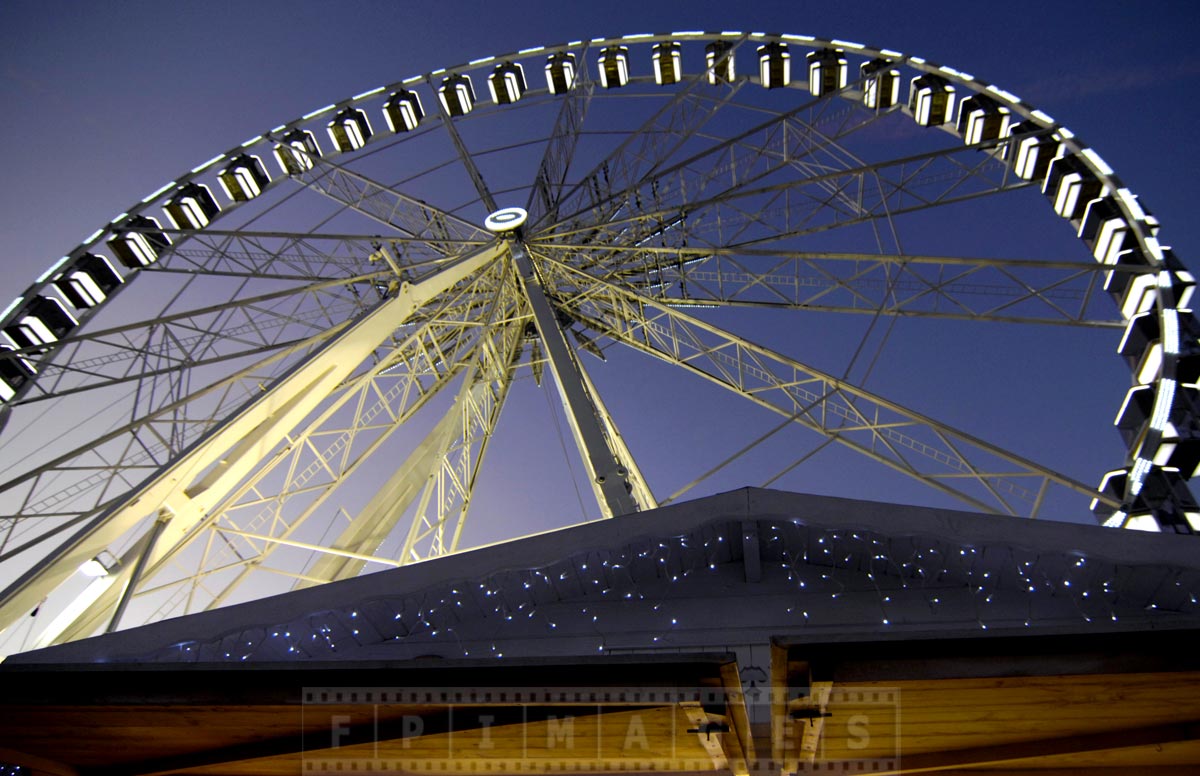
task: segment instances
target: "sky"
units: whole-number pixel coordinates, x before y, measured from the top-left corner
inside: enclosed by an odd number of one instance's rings
[[[7,113],[0,132],[7,163],[0,192],[0,306],[19,293],[44,270],[116,214],[213,155],[297,116],[384,83],[487,56],[584,38],[687,29],[781,32],[845,39],[919,55],[997,84],[1050,114],[1095,148],[1163,224],[1161,237],[1190,267],[1200,255],[1200,229],[1192,199],[1200,163],[1193,136],[1200,112],[1195,96],[1200,61],[1193,42],[1200,29],[1200,8],[1188,2],[984,3],[646,2],[583,3],[521,2],[141,2],[102,3],[7,0],[0,5],[0,103]],[[1031,336],[998,330],[970,336],[958,352],[923,349],[919,323],[897,335],[873,388],[958,424],[989,414],[1022,416],[1032,428],[1021,451],[1094,485],[1108,465],[1095,469],[1091,438],[1042,400],[1117,408],[1125,386],[1108,382],[1123,366],[1102,366],[1096,379],[1089,361],[1117,344],[1079,346],[1058,331],[1046,335],[1039,358],[1056,368],[1046,375],[1026,360]],[[544,399],[535,392],[513,399],[514,413],[529,412],[496,447],[511,465],[489,475],[500,506],[471,537],[482,543],[589,518],[595,507],[578,507],[573,485],[554,436],[539,436],[544,462],[512,466],[525,453],[522,430],[551,429]],[[664,400],[629,434],[633,448],[665,456],[666,483],[654,487],[661,499],[776,423],[723,410],[728,399],[699,386],[687,403]],[[751,484],[815,445],[774,439],[748,467],[711,478],[693,496]],[[776,481],[775,487],[868,498],[910,498],[883,484],[797,474]],[[1006,389],[1009,406],[980,403],[972,380]],[[645,393],[649,386],[612,385],[597,373],[600,386]],[[1121,451],[1115,430],[1103,429],[1115,454]],[[766,339],[791,329],[768,328]]]

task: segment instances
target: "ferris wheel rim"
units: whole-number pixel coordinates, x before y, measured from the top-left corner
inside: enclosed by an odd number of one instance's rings
[[[278,136],[334,111],[360,107],[383,93],[431,83],[435,77],[464,74],[482,70],[498,62],[506,62],[529,56],[629,43],[654,43],[684,38],[707,41],[783,41],[818,48],[847,48],[862,55],[886,58],[928,74],[943,77],[956,84],[987,95],[1022,117],[1035,122],[1045,131],[1065,130],[1064,126],[1042,111],[1009,92],[964,72],[891,49],[814,36],[752,32],[697,32],[685,31],[662,34],[638,34],[590,39],[522,49],[504,54],[487,56],[465,63],[398,80],[311,111],[247,140],[180,174],[100,227],[48,268],[21,297],[10,301],[0,314],[0,326],[9,323],[9,317],[20,303],[47,286],[54,275],[62,272],[73,259],[98,247],[107,236],[129,218],[144,214],[164,199],[164,195],[198,181],[201,175],[219,162],[244,153],[267,151]],[[1114,191],[1126,190],[1113,169],[1069,129],[1057,140],[1067,148],[1080,155],[1084,165]],[[1122,197],[1118,203],[1127,221],[1134,223],[1145,219],[1133,211],[1128,200]],[[1144,240],[1138,229],[1134,235]],[[280,178],[271,178],[274,185]]]

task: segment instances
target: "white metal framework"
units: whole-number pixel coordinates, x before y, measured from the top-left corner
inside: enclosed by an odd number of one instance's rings
[[[1157,237],[1158,224],[1095,153],[1054,120],[994,85],[898,52],[803,36],[680,32],[539,47],[389,84],[283,124],[185,173],[107,224],[43,275],[0,315],[0,629],[38,612],[37,627],[8,651],[216,606],[292,586],[311,586],[356,575],[369,564],[400,565],[459,550],[488,448],[514,384],[549,372],[601,516],[631,513],[658,503],[612,408],[611,379],[588,374],[583,353],[614,361],[645,355],[775,414],[779,428],[809,428],[824,440],[801,461],[834,442],[891,471],[978,510],[1035,517],[1091,510],[1110,525],[1191,533],[1200,526],[1187,484],[1200,462],[1195,416],[1200,327],[1188,309],[1194,279]],[[1056,460],[1053,445],[1020,450],[938,419],[938,401],[916,404],[865,384],[899,318],[939,325],[960,337],[982,325],[1036,342],[1061,331],[1106,333],[1134,376],[1116,423],[1127,454],[1111,459],[1099,490],[1034,459]],[[995,375],[1023,389],[1031,377],[1008,366]],[[663,387],[659,402],[686,403],[690,396]],[[519,206],[529,215],[517,228],[499,229]],[[531,471],[523,487],[541,489],[550,475]],[[808,78],[791,78],[791,61],[806,63]]]

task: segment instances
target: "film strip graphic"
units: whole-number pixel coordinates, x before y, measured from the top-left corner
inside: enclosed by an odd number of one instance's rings
[[[788,709],[782,757],[796,773],[865,773],[895,771],[899,766],[900,693],[896,689],[832,687],[819,707],[806,706],[804,692],[761,689],[732,694],[721,688],[574,687],[568,688],[495,687],[341,687],[304,688],[302,773],[317,776],[354,773],[538,773],[720,771],[780,774],[780,763],[771,758],[771,710]],[[804,752],[806,729],[810,742],[817,728],[816,746]],[[753,736],[758,746],[747,752],[745,745]]]

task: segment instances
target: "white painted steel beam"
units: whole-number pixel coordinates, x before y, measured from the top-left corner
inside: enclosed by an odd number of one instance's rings
[[[423,282],[403,285],[397,295],[389,299],[280,380],[272,388],[234,414],[151,479],[129,493],[123,501],[88,522],[40,564],[17,580],[0,596],[0,630],[38,605],[46,596],[73,575],[79,567],[147,517],[167,508],[174,516],[161,533],[149,563],[180,542],[237,483],[404,322],[430,300],[496,259],[504,251],[501,245],[490,245]],[[132,571],[133,563],[124,563],[109,591],[123,589]]]

